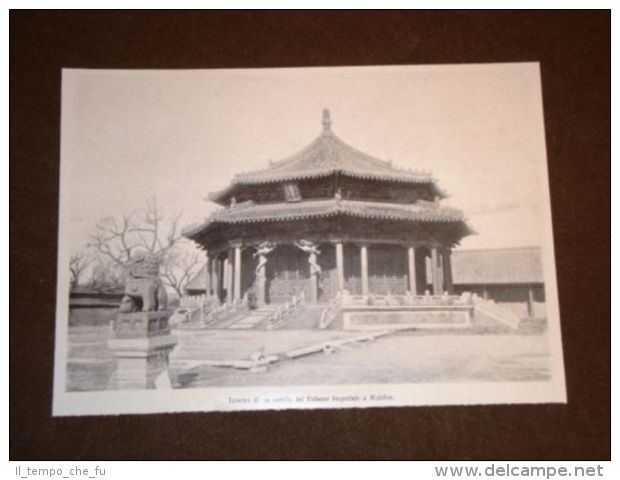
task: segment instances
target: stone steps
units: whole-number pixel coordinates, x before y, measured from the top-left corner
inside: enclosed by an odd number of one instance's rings
[[[227,327],[229,329],[247,330],[255,328],[258,324],[265,320],[277,307],[273,307],[262,307],[251,311],[246,315],[242,318]]]
[[[474,316],[491,318],[503,325],[513,330],[518,329],[521,319],[518,315],[506,308],[499,305],[492,301],[476,298],[474,301]]]

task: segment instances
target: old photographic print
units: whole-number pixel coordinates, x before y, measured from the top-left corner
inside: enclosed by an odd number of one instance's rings
[[[566,402],[539,67],[536,63],[500,64],[228,70],[64,70],[62,86],[61,183],[54,398],[53,415],[79,415],[190,411]]]

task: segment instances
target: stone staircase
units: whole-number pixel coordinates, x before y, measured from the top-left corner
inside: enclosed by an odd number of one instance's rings
[[[474,306],[474,316],[477,318],[489,318],[513,330],[517,330],[522,319],[516,314],[508,309],[497,304],[491,300],[486,300],[476,296],[473,298]]]
[[[237,330],[248,330],[252,329],[259,330],[271,330],[283,328],[288,328],[295,319],[306,310],[305,294],[303,292],[298,295],[293,296],[291,300],[279,305],[276,304],[264,305],[256,309],[250,310],[245,313],[243,317],[234,322],[229,323],[225,328]]]
[[[260,323],[266,321],[269,317],[278,307],[269,305],[267,306],[263,306],[253,310],[251,310],[244,316],[235,322],[227,326],[228,329],[243,330],[255,329]]]

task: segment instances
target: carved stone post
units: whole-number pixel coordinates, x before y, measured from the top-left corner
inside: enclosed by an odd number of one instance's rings
[[[266,277],[266,273],[265,266],[259,270],[258,269],[256,273],[257,289],[257,297],[259,304],[267,304]],[[266,257],[265,260],[266,263]]]
[[[362,295],[368,295],[369,293],[368,267],[368,262],[367,245],[363,243],[360,247],[360,253],[361,273]]]
[[[339,240],[335,245],[336,257],[337,275],[338,279],[338,283],[337,283],[339,291],[343,291],[345,287],[344,270],[343,245]]]
[[[116,369],[111,378],[109,387],[113,389],[139,389],[168,388],[172,387],[168,369],[170,352],[177,343],[176,337],[171,336],[168,322],[167,299],[164,287],[159,278],[159,259],[143,252],[134,256],[131,260],[129,276],[126,282],[125,295],[122,300],[117,317],[113,323],[113,331],[107,345],[116,359]]]
[[[319,272],[312,266],[317,264],[317,253],[309,253],[310,273],[310,299],[311,303],[318,303],[318,276]]]
[[[412,295],[417,295],[417,286],[416,267],[415,250],[414,246],[409,246],[407,250],[408,254],[408,264],[409,286],[409,290]]]
[[[275,247],[271,242],[266,241],[256,247],[256,251],[253,256],[258,258],[257,266],[255,271],[257,287],[257,298],[259,303],[263,304],[267,304],[266,279],[266,265],[268,261],[267,255],[273,251]]]
[[[310,276],[309,280],[310,292],[310,302],[315,304],[318,300],[318,279],[321,272],[321,268],[318,264],[317,257],[320,253],[316,245],[312,242],[305,240],[296,241],[296,246],[308,254],[308,260],[310,268]]]

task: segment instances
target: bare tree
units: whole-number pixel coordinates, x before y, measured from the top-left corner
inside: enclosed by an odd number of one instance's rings
[[[155,198],[147,202],[144,210],[127,213],[118,218],[108,217],[101,219],[96,225],[94,234],[90,236],[89,246],[96,251],[100,261],[93,270],[93,283],[111,288],[115,286],[122,287],[132,255],[137,249],[159,257],[161,263],[160,274],[163,282],[181,296],[185,285],[197,272],[200,266],[200,254],[182,238],[180,231],[180,212],[165,219],[164,214],[159,210]]]
[[[70,256],[69,262],[70,276],[70,288],[75,288],[78,284],[79,286],[80,278],[86,269],[94,260],[94,256],[90,253],[84,250],[79,250],[73,252]]]
[[[93,290],[100,291],[116,291],[124,289],[125,282],[127,271],[125,268],[104,257],[98,256],[92,270],[90,278],[89,285]]]
[[[163,282],[175,291],[178,296],[181,297],[187,284],[199,271],[201,264],[200,254],[196,251],[191,251],[176,249],[170,251],[166,256],[166,260],[162,265],[161,277]]]
[[[151,254],[159,256],[162,260],[169,250],[173,248],[181,238],[179,226],[180,213],[173,216],[169,222],[164,222],[164,216],[158,209],[155,198],[147,201],[145,211],[126,213],[119,219],[111,217],[106,217],[97,223],[95,232],[90,238],[89,246],[93,247],[99,254],[109,259],[116,264],[124,268],[128,268],[132,253],[136,250],[144,250]]]

